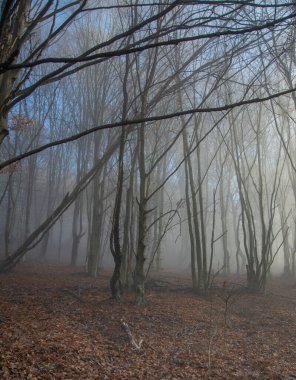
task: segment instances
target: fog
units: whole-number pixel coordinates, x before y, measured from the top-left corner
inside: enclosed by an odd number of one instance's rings
[[[170,271],[186,273],[191,276],[193,290],[206,293],[215,275],[238,275],[254,291],[263,290],[270,275],[295,276],[296,229],[295,216],[296,179],[295,158],[295,100],[293,85],[295,73],[295,43],[292,5],[224,4],[154,4],[121,6],[121,1],[96,8],[90,0],[85,10],[72,19],[75,3],[57,13],[57,21],[53,20],[55,10],[51,6],[38,21],[34,33],[30,31],[17,52],[11,51],[8,45],[0,77],[2,115],[0,157],[0,235],[1,271],[11,270],[18,262],[31,260],[52,261],[82,267],[90,276],[97,277],[104,270],[114,271],[111,283],[112,297],[118,298],[124,286],[134,285],[138,304],[143,300],[145,280],[149,274]],[[53,33],[64,23],[61,33]],[[32,9],[29,18],[38,17]]]

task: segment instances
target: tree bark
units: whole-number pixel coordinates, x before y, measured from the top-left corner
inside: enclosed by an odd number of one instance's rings
[[[134,277],[135,289],[135,301],[137,305],[144,305],[148,302],[145,297],[145,277],[144,273],[145,253],[146,245],[145,247],[146,227],[146,202],[147,204],[146,195],[147,189],[145,167],[145,125],[143,124],[139,127],[138,134],[138,141],[139,147],[138,154],[140,181],[139,199],[138,218],[138,239],[136,257],[136,261]]]

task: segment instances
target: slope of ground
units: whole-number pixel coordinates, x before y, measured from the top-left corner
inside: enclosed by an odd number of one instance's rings
[[[151,281],[148,285],[147,295],[151,303],[144,307],[134,306],[132,294],[126,294],[119,305],[110,299],[108,274],[103,274],[97,279],[86,278],[80,271],[54,265],[22,264],[12,273],[0,276],[0,379],[111,379],[277,379],[296,379],[296,289],[292,286],[285,286],[278,280],[274,280],[265,295],[250,295],[238,290],[238,286],[227,281],[216,289],[210,297],[203,298],[190,292],[188,279],[165,274],[160,281]],[[127,325],[136,343],[141,345],[140,349],[134,348],[127,330],[122,327],[124,321]]]

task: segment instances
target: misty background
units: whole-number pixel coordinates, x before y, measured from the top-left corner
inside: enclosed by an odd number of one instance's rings
[[[9,96],[8,135],[0,146],[0,162],[4,162],[39,147],[93,129],[98,129],[64,144],[57,144],[0,169],[0,251],[3,262],[13,256],[13,265],[20,260],[52,260],[83,267],[91,276],[98,276],[103,268],[113,268],[118,263],[120,283],[129,286],[135,281],[142,282],[149,271],[171,270],[191,273],[193,288],[206,292],[215,273],[246,275],[248,285],[255,289],[263,289],[270,272],[295,277],[296,229],[295,107],[296,99],[293,87],[295,75],[295,4],[274,1],[236,2],[138,2],[115,1],[101,2],[87,1],[84,8],[63,28],[61,33],[53,34],[76,10],[76,3],[60,2],[59,7],[70,5],[58,13],[54,3],[21,46],[17,61],[20,65]],[[97,55],[88,63],[74,62],[66,75],[54,72],[66,64],[46,58],[57,57],[77,57],[95,46]],[[25,15],[29,20],[38,17],[43,2],[37,2]],[[53,35],[39,56],[33,50]],[[24,63],[42,59],[46,62],[27,67]]]

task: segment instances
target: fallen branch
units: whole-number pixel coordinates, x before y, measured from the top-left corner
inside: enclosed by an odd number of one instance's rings
[[[127,334],[129,338],[130,342],[132,345],[134,347],[139,350],[140,350],[143,342],[143,339],[140,339],[139,343],[136,342],[127,323],[122,318],[121,321],[123,328]]]
[[[80,288],[78,288],[77,294],[68,289],[64,288],[60,290],[62,291],[62,292],[72,296],[74,298],[83,303],[85,303],[85,302],[80,296]]]

